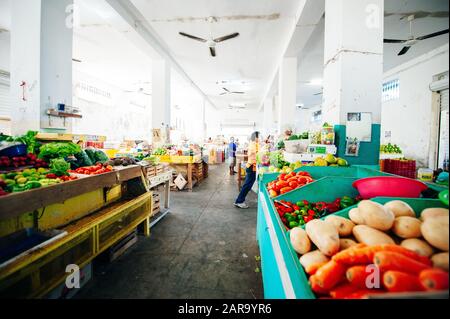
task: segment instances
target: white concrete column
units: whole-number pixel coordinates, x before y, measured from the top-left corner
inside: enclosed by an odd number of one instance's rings
[[[153,129],[160,129],[163,134],[169,131],[171,123],[171,69],[169,64],[164,60],[153,60],[152,63],[152,125]],[[170,137],[166,135],[167,143]]]
[[[281,134],[283,132],[286,125],[293,125],[295,120],[296,97],[297,81],[297,57],[285,57],[282,62],[280,66],[279,73],[279,96],[278,119],[278,129]]]
[[[267,97],[264,103],[263,124],[263,128],[264,136],[271,134],[274,117],[273,119],[273,101],[274,101],[273,97]]]
[[[202,143],[207,137],[207,130],[206,115],[206,111],[207,103],[206,99],[203,99],[202,116]]]
[[[381,119],[381,95],[383,64],[383,28],[384,0],[326,0],[325,7],[324,95],[323,108],[324,121],[334,125],[345,125],[347,120],[347,112],[371,112],[373,124],[379,124]]]
[[[71,133],[71,120],[52,117],[50,121],[45,113],[48,108],[56,108],[58,103],[63,103],[72,107],[72,55],[73,33],[72,25],[69,24],[73,1],[69,0],[16,0],[11,2],[12,25],[11,30],[11,93],[13,101],[12,118],[12,134],[22,134],[29,130],[34,130],[60,128],[65,128],[67,133]]]

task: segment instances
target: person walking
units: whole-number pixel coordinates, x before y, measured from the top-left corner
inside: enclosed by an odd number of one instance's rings
[[[256,180],[256,161],[257,155],[259,151],[259,139],[260,133],[257,131],[252,134],[250,140],[248,151],[248,161],[246,167],[246,178],[239,195],[235,202],[235,206],[242,209],[248,209],[249,207],[245,202],[246,198],[248,194],[251,190]]]
[[[232,137],[231,136],[230,141],[228,148],[228,157],[230,165],[229,167],[230,171],[230,175],[234,175],[236,172],[235,173],[236,162],[236,158],[237,146],[234,140],[234,137]]]

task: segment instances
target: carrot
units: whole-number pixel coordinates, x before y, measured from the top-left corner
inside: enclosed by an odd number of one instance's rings
[[[362,289],[367,288],[366,282],[367,276],[371,274],[372,273],[365,271],[367,270],[367,266],[363,265],[358,265],[352,267],[347,270],[346,275],[347,280],[354,286]]]
[[[381,245],[381,250],[379,251],[387,251],[396,252],[413,259],[426,265],[431,266],[432,264],[431,259],[425,256],[420,255],[414,251],[408,249],[404,247],[397,245],[393,245],[388,244],[384,245]],[[370,259],[373,260],[373,255],[372,255]],[[375,254],[375,250],[373,254]]]
[[[317,283],[322,289],[328,291],[338,284],[342,280],[345,275],[346,270],[346,266],[339,263],[335,263],[332,259],[323,266],[319,268],[314,276]]]
[[[385,291],[378,289],[362,289],[350,294],[343,298],[346,299],[364,299],[371,295],[383,293],[385,293]]]
[[[334,256],[331,258],[337,262],[346,263],[351,263],[352,258],[357,258],[358,253],[360,249],[361,249],[367,246],[366,245],[361,243],[341,251],[334,255]]]
[[[396,252],[384,251],[379,252],[375,253],[373,261],[376,266],[383,272],[391,270],[401,271],[415,275],[418,275],[423,269],[431,268],[430,266],[417,261],[413,259]]]
[[[322,288],[318,283],[317,279],[315,275],[312,275],[309,279],[309,281],[312,291],[320,295],[324,295],[328,294],[328,291]]]
[[[387,251],[396,252],[425,264],[431,266],[431,260],[427,257],[421,256],[415,252],[398,245],[384,244],[386,245],[366,246],[354,246],[337,254],[332,258],[334,261],[349,265],[367,264],[372,262],[375,253],[382,251]]]
[[[429,290],[445,290],[449,288],[449,274],[443,270],[436,268],[426,269],[422,271],[419,275],[419,279],[421,284],[424,289]]]
[[[317,271],[320,268],[326,264],[328,263],[326,262],[320,262],[312,264],[305,268],[305,272],[309,275],[314,275]]]
[[[351,294],[354,293],[359,290],[359,288],[351,284],[348,283],[337,286],[330,291],[330,296],[334,299],[342,299]]]
[[[394,271],[390,270],[383,274],[383,285],[387,288],[389,292],[411,292],[420,291],[424,290],[420,283],[419,279],[416,275],[412,275],[404,272],[398,271]]]

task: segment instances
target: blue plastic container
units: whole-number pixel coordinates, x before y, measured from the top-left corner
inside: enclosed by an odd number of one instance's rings
[[[24,144],[20,144],[18,145],[14,145],[4,149],[0,151],[0,156],[17,157],[25,156],[27,153],[27,146]]]

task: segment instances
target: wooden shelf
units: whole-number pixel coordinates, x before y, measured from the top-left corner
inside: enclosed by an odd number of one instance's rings
[[[82,115],[78,114],[63,112],[55,111],[51,111],[49,110],[45,113],[49,116],[59,117],[64,118],[82,118]]]
[[[14,193],[0,198],[0,219],[6,219],[19,216],[26,212],[30,212],[57,203],[61,203],[69,199],[95,190],[100,188],[111,187],[117,184],[142,176],[141,168],[138,166],[130,166],[125,168],[123,167],[119,168],[115,171],[99,175],[88,176],[72,181],[66,182],[43,188],[40,188],[19,193]]]

